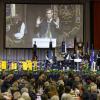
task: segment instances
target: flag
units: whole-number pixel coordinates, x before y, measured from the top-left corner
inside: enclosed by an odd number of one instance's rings
[[[50,41],[49,44],[49,49],[52,50],[53,49],[52,45],[52,41]]]
[[[76,52],[77,40],[75,36],[74,39],[74,52]]]
[[[49,49],[47,53],[49,54],[47,54],[49,59],[52,59],[53,55],[53,50],[52,45],[52,41],[50,41],[49,45]]]
[[[50,41],[49,45],[49,49],[47,50],[46,59],[47,62],[49,61],[51,64],[53,59],[52,60],[53,56],[53,52],[52,47],[52,41]],[[47,64],[48,63],[46,63],[46,64]]]
[[[33,47],[33,55],[32,60],[36,59],[37,57],[37,49],[36,40]]]
[[[62,41],[62,43],[61,52],[64,53],[66,52],[66,45],[65,41]]]
[[[94,60],[95,54],[94,55],[94,50],[93,47],[91,52],[90,59],[90,66],[91,66]]]
[[[87,41],[85,53],[86,51],[89,56],[90,54],[90,50],[88,42]]]
[[[38,65],[36,64],[38,64],[37,60],[35,60],[33,61],[34,67],[34,71],[37,71],[38,69]]]

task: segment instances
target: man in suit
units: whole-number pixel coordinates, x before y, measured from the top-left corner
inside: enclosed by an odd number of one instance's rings
[[[42,38],[56,38],[59,32],[59,20],[58,16],[55,20],[53,17],[53,10],[51,9],[47,9],[46,12],[46,18],[42,19],[39,15],[36,22],[37,33],[36,31],[37,35],[37,37]]]

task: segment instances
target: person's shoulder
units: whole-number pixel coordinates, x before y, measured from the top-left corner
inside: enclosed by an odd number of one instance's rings
[[[63,93],[62,96],[62,98],[67,96],[67,93]]]

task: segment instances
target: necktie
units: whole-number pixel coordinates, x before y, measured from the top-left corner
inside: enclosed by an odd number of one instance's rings
[[[52,37],[50,29],[50,23],[48,22],[47,34],[47,37],[50,38]]]

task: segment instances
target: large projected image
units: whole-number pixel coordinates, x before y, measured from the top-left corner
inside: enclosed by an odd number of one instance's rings
[[[6,28],[5,47],[8,48],[32,48],[34,43],[36,43],[38,48],[48,48],[49,46],[49,42],[51,41],[53,42],[53,46],[54,48],[60,46],[62,42],[63,41],[67,42],[66,43],[67,48],[73,48],[74,46],[74,39],[76,36],[79,41],[83,41],[83,5],[74,4],[66,5],[47,5],[23,4],[6,4]]]

